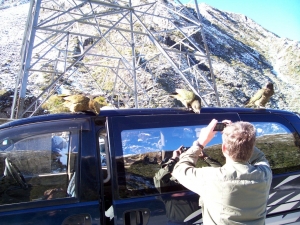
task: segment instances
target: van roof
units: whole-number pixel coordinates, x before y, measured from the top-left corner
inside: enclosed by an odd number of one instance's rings
[[[180,114],[191,114],[195,113],[184,108],[139,108],[137,109],[109,109],[101,110],[99,115],[96,116],[94,113],[90,112],[70,113],[50,114],[30,117],[21,119],[11,120],[8,122],[0,125],[0,129],[7,128],[13,126],[17,126],[25,124],[39,122],[55,120],[70,119],[86,118],[91,117],[112,117],[119,116],[142,115],[157,115]],[[296,115],[293,113],[288,111],[269,109],[262,109],[240,108],[232,108],[210,107],[205,107],[201,109],[201,113],[238,113],[265,114],[272,113],[277,114]]]

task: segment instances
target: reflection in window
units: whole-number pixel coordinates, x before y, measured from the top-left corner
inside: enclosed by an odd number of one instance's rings
[[[253,122],[255,123],[251,123],[255,126],[256,130],[256,135],[257,137],[270,134],[270,135],[279,134],[285,134],[291,132],[286,127],[281,124],[273,122],[267,122],[263,123]]]
[[[154,174],[161,168],[161,164],[166,161],[172,156],[172,152],[181,146],[190,147],[194,140],[198,139],[201,129],[207,125],[198,126],[191,126],[169,127],[147,129],[125,130],[121,133],[123,156],[117,159],[118,174],[119,178],[120,196],[126,198],[131,196],[146,195],[156,193],[153,181]],[[252,124],[256,127],[257,133],[257,137],[256,146],[264,152],[271,165],[274,174],[293,171],[300,170],[300,151],[298,142],[299,138],[297,134],[293,133],[286,127],[279,123],[271,122],[253,122]],[[225,162],[225,158],[222,153],[221,149],[222,143],[222,133],[218,132],[205,149],[206,153],[212,158],[218,161],[223,165]],[[208,166],[202,160],[198,160],[196,167]],[[177,190],[175,185],[170,191]]]
[[[165,127],[159,128],[129,130],[125,130],[121,133],[123,157],[118,159],[118,165],[124,167],[124,177],[126,189],[129,190],[132,195],[143,195],[152,193],[151,190],[156,190],[153,182],[153,178],[156,172],[161,168],[161,164],[169,159],[172,155],[173,151],[177,149],[181,146],[190,147],[198,137],[201,130],[206,125],[198,126]],[[209,154],[215,155],[215,157],[223,159],[221,152],[221,141],[222,143],[221,133],[217,133],[207,148],[210,148]],[[197,167],[208,166],[202,160],[198,160]],[[170,191],[175,190],[171,188]]]
[[[290,172],[300,170],[300,151],[299,147],[295,143],[295,136],[288,128],[281,124],[273,122],[255,122],[251,123],[256,127],[257,133],[256,146],[264,152],[269,162],[273,172],[273,174],[278,174],[286,172]]]
[[[6,204],[42,200],[47,200],[75,196],[74,190],[70,186],[69,190],[73,190],[71,194],[67,192],[68,186],[74,172],[75,161],[76,157],[73,155],[77,153],[70,152],[70,132],[59,132],[57,133],[51,133],[43,134],[19,140],[15,137],[15,142],[11,141],[10,145],[7,145],[7,149],[2,148],[0,155],[0,161],[3,177],[1,178],[0,199],[0,204]],[[2,146],[3,147],[6,141],[4,140]]]
[[[99,136],[99,141],[100,157],[101,165],[105,167],[106,165],[107,167],[107,163],[106,159],[107,160],[105,149],[105,142],[104,138],[100,137]]]
[[[150,152],[165,151],[172,151],[176,149],[182,145],[189,148],[192,144],[198,137],[202,128],[205,126],[201,126],[176,127],[158,128],[147,129],[131,130],[126,130],[121,132],[123,155],[141,154]],[[208,145],[213,145],[220,142],[221,137],[221,133],[217,133],[215,138]]]
[[[12,148],[7,149],[3,151],[3,155],[7,157],[14,162],[15,166],[22,168],[22,173],[25,175],[35,175],[47,173],[54,173],[65,172],[67,167],[67,161],[69,142],[69,138],[68,133],[49,133],[51,134],[46,134],[24,139],[15,143]]]

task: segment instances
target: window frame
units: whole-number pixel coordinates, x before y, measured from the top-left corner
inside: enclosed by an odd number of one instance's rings
[[[77,170],[81,169],[79,168],[79,155],[81,143],[80,139],[81,133],[84,130],[88,131],[91,129],[89,121],[86,119],[64,119],[66,120],[37,122],[35,123],[12,127],[6,128],[1,130],[0,135],[0,141],[6,138],[12,137],[13,142],[44,134],[53,133],[66,132],[70,132],[69,148],[71,147],[71,143],[75,139],[77,140],[77,148],[75,151],[78,153],[77,162],[74,162]],[[66,197],[64,198],[60,198],[49,200],[44,200],[23,202],[11,204],[6,204],[0,205],[0,212],[25,209],[32,208],[44,207],[48,206],[66,204],[74,203],[79,201],[78,197]],[[69,170],[69,157],[67,165],[68,164],[66,173],[68,176]],[[78,179],[76,179],[76,193],[77,191],[77,187],[79,183]],[[79,177],[80,173],[76,173],[76,177]],[[55,173],[51,175],[55,175]]]
[[[123,154],[122,147],[122,142],[121,135],[122,131],[127,130],[154,128],[167,127],[177,127],[203,125],[207,125],[213,118],[217,119],[221,121],[226,119],[234,122],[240,120],[240,119],[237,113],[218,113],[210,114],[206,113],[196,114],[192,113],[187,115],[174,114],[170,115],[157,115],[125,116],[121,116],[110,118],[108,119],[109,129],[109,142],[111,147],[112,161],[112,168],[117,168],[112,171],[113,172],[114,186],[113,188],[114,192],[113,194],[115,199],[120,199],[133,198],[140,197],[139,193],[144,196],[149,196],[157,193],[154,191],[148,194],[141,191],[134,196],[127,196],[123,194],[126,183]]]

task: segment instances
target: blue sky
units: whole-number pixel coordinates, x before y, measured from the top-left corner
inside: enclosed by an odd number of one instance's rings
[[[250,18],[259,24],[266,29],[276,34],[281,37],[286,37],[290,39],[300,41],[300,0],[198,0],[198,4],[204,2],[209,5],[220,10],[230,12],[243,14]],[[188,3],[187,0],[182,2]]]

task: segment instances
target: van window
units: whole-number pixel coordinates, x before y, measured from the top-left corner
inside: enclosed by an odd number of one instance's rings
[[[1,179],[0,204],[6,204],[22,202],[27,202],[62,198],[75,197],[75,190],[71,184],[74,180],[73,175],[75,167],[76,152],[71,151],[77,144],[71,141],[71,132],[59,132],[42,134],[18,140],[18,136],[11,140],[1,140],[2,144],[0,154],[0,165],[2,177]]]
[[[121,134],[123,157],[119,159],[120,165],[124,167],[125,187],[123,191],[120,187],[121,197],[130,197],[140,195],[145,195],[157,193],[157,188],[155,187],[153,179],[156,173],[160,170],[163,163],[167,162],[172,155],[173,151],[182,146],[189,148],[197,138],[201,130],[205,125],[199,125],[195,126],[187,126],[171,127],[123,130]],[[222,139],[219,131],[207,147],[207,152],[210,157],[217,159],[220,163],[224,163],[224,158],[221,152],[221,147]],[[176,183],[172,183],[170,187],[164,189],[168,192],[176,191],[184,188],[182,186]],[[207,166],[207,164],[200,159],[197,164],[197,167]]]
[[[240,114],[241,121],[247,121],[251,123],[255,126],[257,132],[256,133],[257,138],[256,143],[257,147],[262,150],[265,154],[270,164],[272,171],[274,175],[279,174],[290,172],[300,171],[300,139],[298,134],[294,128],[291,123],[281,116],[280,115],[272,114],[267,115],[258,113],[255,116],[251,114]]]
[[[299,139],[297,132],[293,132],[281,123],[273,122],[252,122],[256,129],[256,135],[257,137],[256,142],[256,146],[263,151],[267,158],[274,174],[278,174],[300,170],[300,148],[299,143],[295,140]]]
[[[105,139],[101,137],[99,137],[99,141],[100,157],[100,162],[102,166],[102,167],[106,167],[107,165],[106,153],[105,148]]]

